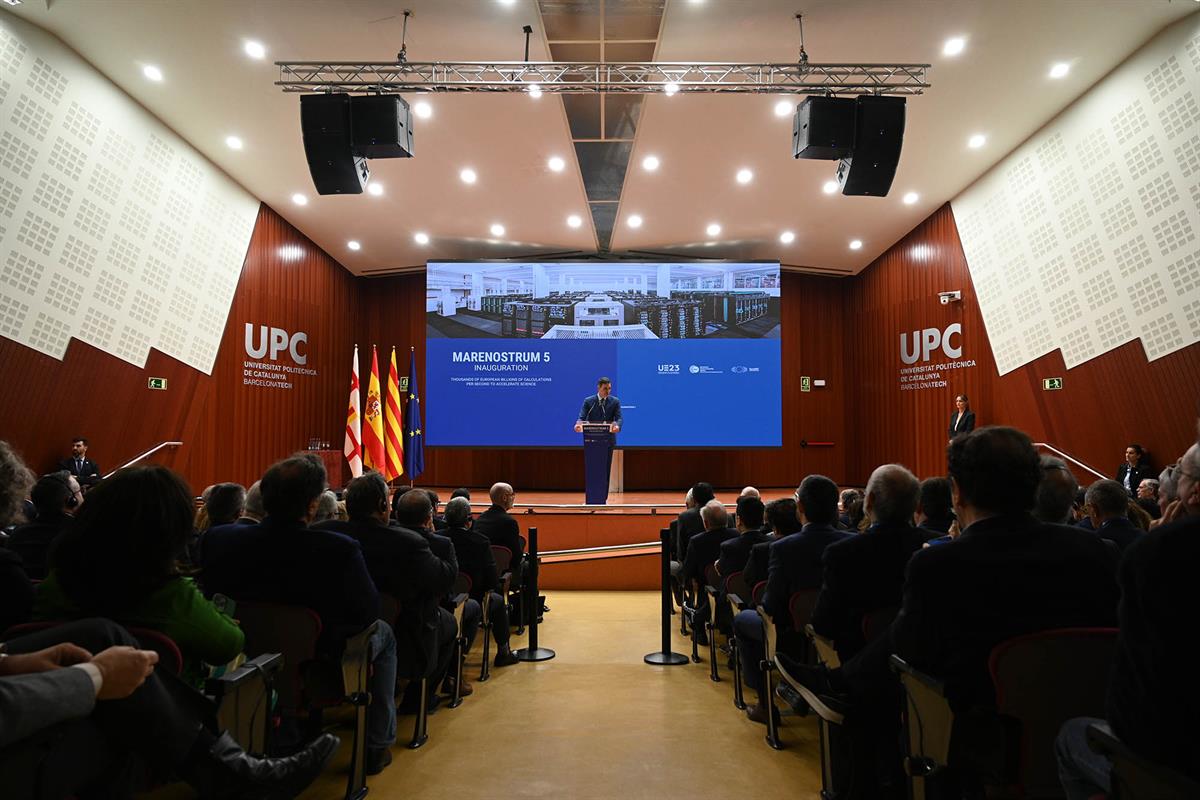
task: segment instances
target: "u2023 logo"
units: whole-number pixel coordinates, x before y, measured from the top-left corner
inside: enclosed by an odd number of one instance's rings
[[[657,372],[660,374],[680,374],[680,364],[657,364]]]

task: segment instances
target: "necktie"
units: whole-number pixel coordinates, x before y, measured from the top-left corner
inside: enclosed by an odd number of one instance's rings
[[[76,459],[76,473],[81,475],[82,471],[82,459]]]

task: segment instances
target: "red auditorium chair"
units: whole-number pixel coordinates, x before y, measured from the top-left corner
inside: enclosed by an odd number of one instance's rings
[[[481,614],[481,628],[483,639],[482,664],[480,672],[479,681],[484,682],[490,678],[490,652],[492,625],[490,618],[492,592],[486,591],[482,593]],[[497,561],[497,570],[500,577],[500,583],[496,592],[502,600],[508,596],[511,583],[511,573],[508,569],[508,564],[502,569]],[[497,549],[502,550],[504,554],[510,554],[507,548],[493,545],[493,554]]]
[[[497,572],[501,577],[505,590],[501,596],[510,607],[510,624],[515,614],[517,625],[517,635],[524,634],[524,586],[514,592],[511,585],[512,581],[512,568],[513,553],[508,547],[499,545],[490,545],[497,568]]]
[[[1111,730],[1105,723],[1090,725],[1087,732],[1089,746],[1093,751],[1107,756],[1113,764],[1111,774],[1111,789],[1107,800],[1193,800],[1200,797],[1200,783],[1168,767],[1153,762],[1131,751]]]
[[[177,675],[181,674],[183,662],[182,654],[177,645],[171,638],[159,631],[140,627],[126,627],[127,631],[136,638],[144,649],[152,650],[159,655],[158,669],[163,669]],[[32,633],[56,627],[64,623],[60,621],[41,621],[15,625],[4,632],[2,639],[8,641]]]
[[[1109,670],[1116,647],[1116,628],[1068,628],[1042,631],[1015,637],[998,644],[990,653],[989,668],[996,695],[996,711],[953,711],[947,700],[943,682],[917,670],[893,654],[891,659],[907,695],[908,754],[904,766],[911,778],[913,798],[926,797],[926,781],[947,766],[974,775],[986,785],[989,797],[1025,798],[1062,797],[1055,760],[1054,741],[1064,721],[1077,717],[1103,717]]]

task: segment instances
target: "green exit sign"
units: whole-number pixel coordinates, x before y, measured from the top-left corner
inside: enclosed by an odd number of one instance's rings
[[[1043,389],[1046,391],[1061,390],[1063,387],[1063,379],[1060,377],[1056,377],[1052,378],[1043,378]]]
[[[801,376],[800,381],[800,387],[802,392],[811,392],[812,384],[810,376]]]
[[[154,390],[167,390],[168,381],[166,378],[156,377],[150,377],[148,380],[148,388]]]

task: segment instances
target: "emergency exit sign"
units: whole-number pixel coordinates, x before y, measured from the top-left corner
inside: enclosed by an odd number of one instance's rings
[[[810,392],[812,387],[811,376],[801,376],[800,381],[800,388],[801,392]]]
[[[148,380],[148,388],[154,390],[166,390],[167,388],[168,382],[166,378],[158,377],[150,377]]]
[[[1043,389],[1046,391],[1061,390],[1063,387],[1063,379],[1060,377],[1054,377],[1052,378],[1047,378],[1043,379]]]

